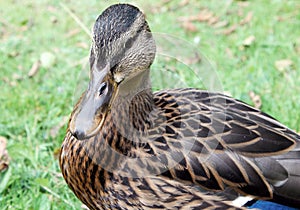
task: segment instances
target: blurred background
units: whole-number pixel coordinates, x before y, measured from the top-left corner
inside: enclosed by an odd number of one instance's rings
[[[89,33],[96,18],[105,8],[117,1],[57,1],[43,0],[39,1],[19,0],[0,1],[0,158],[0,209],[81,209],[81,204],[75,197],[64,181],[59,169],[57,156],[64,136],[69,116],[77,98],[86,86],[88,77],[88,58],[91,41]],[[165,0],[143,1],[129,1],[145,12],[149,24],[153,32],[167,34],[187,42],[178,41],[174,43],[175,55],[182,56],[185,63],[177,62],[170,58],[159,55],[153,66],[153,90],[182,86],[187,86],[207,89],[207,74],[216,77],[221,91],[263,110],[295,131],[300,132],[300,0],[254,0],[250,1],[222,0]],[[203,69],[195,74],[186,65],[199,64]],[[196,51],[200,53],[200,57],[195,57]]]

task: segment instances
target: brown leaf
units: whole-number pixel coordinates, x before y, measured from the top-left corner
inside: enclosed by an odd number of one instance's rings
[[[242,59],[240,60],[244,62],[248,60],[247,56],[244,55],[240,58]]]
[[[238,3],[238,6],[243,7],[248,7],[249,6],[249,2],[247,1],[238,1],[237,5]]]
[[[197,31],[197,29],[195,25],[193,23],[189,22],[183,22],[182,26],[186,31],[195,32]]]
[[[2,26],[6,27],[10,26],[10,23],[8,22],[4,19],[0,18],[0,22]]]
[[[234,58],[234,56],[232,50],[228,48],[226,48],[225,51],[228,58]]]
[[[2,77],[2,79],[1,80],[6,83],[9,84],[10,81],[8,77]]]
[[[74,37],[72,36],[74,36],[79,33],[80,33],[80,29],[78,28],[74,28],[76,29],[73,29],[67,32],[66,36],[65,34],[66,38]]]
[[[285,18],[281,16],[279,16],[275,19],[278,19],[276,20],[280,22],[285,21]]]
[[[242,20],[240,21],[240,25],[244,25],[248,23],[252,20],[253,14],[253,12],[251,11],[247,13],[246,17]]]
[[[190,2],[190,0],[182,0],[179,4],[180,8],[181,7],[188,5]]]
[[[262,104],[261,97],[253,92],[254,91],[250,91],[249,94],[250,97],[253,103],[254,103],[254,107],[258,109],[260,109]]]
[[[189,65],[199,63],[201,62],[201,58],[199,54],[197,53],[196,52],[193,56],[186,59],[184,59],[184,63],[188,64]]]
[[[229,35],[234,32],[237,28],[237,25],[235,24],[225,29],[221,32],[221,34],[228,35]]]
[[[11,57],[17,57],[20,53],[17,51],[14,50],[10,52],[7,54]]]
[[[3,77],[2,80],[10,86],[13,87],[15,87],[17,84],[16,80],[12,80],[12,81],[7,77]]]
[[[209,26],[210,25],[213,25],[217,23],[219,20],[219,18],[215,16],[212,16],[208,21]]]
[[[77,46],[84,49],[88,49],[89,47],[89,45],[85,42],[79,42],[75,44],[77,45],[75,46]]]
[[[162,0],[161,4],[162,2],[162,5],[170,3],[172,0]]]
[[[30,28],[29,25],[24,25],[20,27],[17,29],[21,32],[24,32],[28,30]]]
[[[228,25],[228,21],[224,20],[222,21],[217,22],[212,26],[215,28],[220,28],[224,27]]]
[[[50,19],[51,23],[55,24],[59,21],[58,20],[55,16],[51,16]]]
[[[192,16],[182,16],[178,18],[178,21],[183,22],[191,22],[196,20],[197,18],[198,17],[194,15]]]
[[[69,116],[64,116],[60,122],[59,121],[58,125],[55,126],[50,129],[50,136],[53,138],[55,138],[57,135],[60,129],[65,125],[66,125],[69,118]]]
[[[47,9],[49,12],[56,13],[57,12],[57,8],[52,6],[48,6]]]
[[[210,11],[206,9],[202,10],[196,15],[193,15],[189,16],[179,17],[178,20],[182,22],[191,22],[195,21],[202,22],[209,22],[211,18],[212,19],[215,18],[213,12]],[[216,22],[215,20],[212,21]]]
[[[192,15],[190,16],[183,16],[178,18],[179,21],[182,22],[190,22],[197,21],[199,17],[198,15]]]
[[[242,17],[244,13],[244,12],[243,8],[239,8],[236,13],[238,17]]]
[[[37,60],[32,66],[29,72],[28,73],[28,77],[30,77],[30,78],[36,75],[40,67],[40,63],[41,64],[39,60]]]
[[[9,164],[9,158],[8,153],[6,149],[6,147],[7,141],[5,137],[1,136],[0,137],[0,172],[4,171],[8,168]]]
[[[22,76],[16,73],[12,73],[14,74],[12,76],[14,80],[21,80],[24,78]]]
[[[16,87],[18,83],[16,81],[12,81],[8,84],[12,87]]]
[[[205,9],[201,11],[200,12],[197,16],[196,21],[202,22],[206,22],[207,21],[211,18],[213,17],[213,13],[210,11],[206,9]]]
[[[53,155],[55,159],[59,159],[60,154],[61,150],[60,146],[59,148],[55,148],[54,153],[53,151]]]
[[[256,36],[252,35],[248,37],[243,41],[243,45],[248,47],[249,46],[255,41],[255,37]]]
[[[279,60],[275,62],[275,66],[277,69],[278,70],[282,72],[290,68],[293,64],[293,62],[289,59],[281,59],[283,60]]]

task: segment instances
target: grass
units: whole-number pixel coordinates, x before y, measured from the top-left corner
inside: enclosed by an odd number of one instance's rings
[[[61,127],[61,122],[67,122],[66,117],[71,113],[75,98],[84,87],[77,79],[88,76],[87,57],[89,52],[90,38],[60,5],[59,1],[44,0],[39,2],[29,1],[8,0],[0,2],[0,67],[1,71],[0,82],[1,89],[0,96],[0,136],[6,137],[8,142],[7,148],[11,159],[8,171],[0,173],[0,209],[80,209],[81,204],[69,189],[61,176],[57,160],[54,155],[60,146],[64,136],[66,124]],[[235,97],[253,105],[253,103],[248,93],[252,91],[262,99],[262,109],[296,131],[300,131],[300,6],[299,1],[272,0],[234,1],[206,1],[190,0],[185,6],[178,6],[183,0],[168,1],[136,2],[145,12],[152,31],[166,33],[189,41],[193,47],[206,56],[211,65],[201,63],[207,70],[197,77],[189,71],[174,71],[177,67],[189,69],[182,64],[160,56],[154,67],[154,88],[177,86],[172,81],[180,80],[185,85],[210,88],[206,85],[209,75],[217,76],[220,82],[218,87]],[[65,5],[73,11],[83,24],[90,28],[99,13],[114,1],[91,1],[87,4],[77,2],[65,1]],[[196,31],[183,27],[178,18],[195,15],[205,7],[211,12],[230,25],[221,28],[215,28],[204,22],[193,22]],[[37,74],[29,78],[28,73],[32,66],[45,52],[49,52]],[[289,59],[293,63],[280,72],[275,66],[275,61]],[[190,48],[179,45],[174,53],[189,58],[185,50]],[[253,12],[253,18],[243,26],[238,24],[249,12]],[[248,47],[243,47],[243,41],[251,35],[255,36],[255,41]],[[226,35],[221,32],[234,24],[238,25],[234,32]],[[167,79],[161,77],[162,71],[157,71],[162,67],[169,69]]]

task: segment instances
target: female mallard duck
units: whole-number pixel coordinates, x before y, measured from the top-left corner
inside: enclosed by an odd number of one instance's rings
[[[116,4],[107,9],[97,18],[93,31],[93,42],[90,54],[90,79],[89,86],[76,105],[72,113],[66,135],[61,150],[60,165],[64,178],[77,197],[91,209],[213,209],[235,209],[231,201],[241,194],[260,199],[271,199],[291,205],[300,206],[300,136],[271,117],[244,103],[224,95],[190,88],[184,89],[165,90],[152,93],[149,76],[150,68],[155,56],[155,44],[148,25],[143,14],[136,7],[126,4]]]

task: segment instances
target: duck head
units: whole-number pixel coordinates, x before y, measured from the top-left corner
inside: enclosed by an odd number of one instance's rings
[[[146,88],[150,86],[149,77],[149,70],[155,56],[155,43],[144,15],[139,9],[134,6],[127,4],[117,4],[109,7],[98,17],[93,28],[93,41],[90,53],[90,79],[88,88],[82,95],[74,109],[69,124],[69,129],[73,136],[80,140],[89,138],[97,134],[100,130],[108,113],[110,112],[112,105],[116,98],[121,97],[141,87]]]

